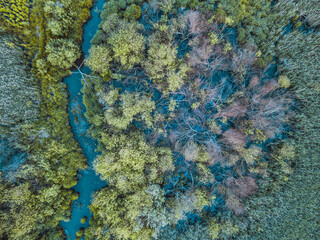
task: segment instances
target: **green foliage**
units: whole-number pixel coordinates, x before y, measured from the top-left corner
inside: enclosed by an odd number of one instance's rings
[[[178,230],[175,226],[171,226],[167,225],[162,231],[160,237],[157,239],[164,240],[172,240],[179,239],[183,240],[196,239],[207,240],[211,240],[211,238],[208,232],[207,225],[202,223],[199,223],[198,221],[193,224],[184,224],[183,228],[182,228]]]
[[[90,50],[90,55],[88,59],[87,57],[86,63],[90,68],[91,70],[101,74],[102,77],[106,78],[109,76],[110,72],[109,67],[110,69],[110,62],[112,61],[112,57],[110,56],[110,52],[109,48],[103,45],[98,45],[100,46],[93,46]]]
[[[188,66],[177,59],[177,48],[171,45],[167,44],[152,43],[148,51],[148,59],[144,62],[144,66],[149,76],[153,80],[157,83],[158,88],[166,92],[171,91],[175,91],[179,89],[183,84],[186,78],[186,74],[188,70]]]
[[[239,231],[239,228],[230,221],[222,222],[218,222],[216,218],[215,218],[209,222],[208,227],[208,231],[210,235],[212,240],[218,239],[222,238],[223,239],[227,238],[228,239]]]
[[[141,8],[135,4],[131,4],[129,7],[127,7],[124,13],[124,17],[129,20],[138,20],[141,16]]]
[[[64,36],[68,36],[73,30],[73,26],[75,22],[79,21],[79,19],[87,19],[90,15],[88,8],[83,10],[79,16],[79,12],[74,10],[74,3],[78,3],[73,0],[63,0],[58,3],[52,0],[50,1],[45,1],[44,7],[43,9],[46,16],[48,20],[47,22],[47,26],[52,35],[57,36],[63,37]],[[78,5],[85,7],[91,7],[91,1],[83,1]]]
[[[144,59],[145,44],[144,37],[138,33],[136,28],[132,24],[128,25],[127,24],[127,28],[120,29],[116,32],[112,32],[109,38],[108,37],[108,42],[111,46],[111,48],[114,54],[114,59],[120,62],[123,68],[127,69],[131,68],[135,65],[140,63]]]
[[[278,85],[279,83],[280,87],[286,88],[290,87],[291,83],[290,84],[290,79],[286,76],[285,75],[281,75],[280,77],[279,75],[278,81]]]
[[[1,68],[7,64],[11,64],[10,75],[7,70],[0,71],[0,78],[15,78],[21,85],[15,85],[16,90],[11,92],[17,95],[7,103],[16,105],[14,121],[16,125],[0,129],[2,137],[9,138],[14,142],[14,146],[28,155],[28,160],[17,169],[9,178],[1,179],[1,190],[0,203],[2,212],[0,218],[0,237],[6,239],[64,239],[64,233],[59,225],[60,221],[66,220],[70,217],[71,203],[77,196],[73,190],[68,189],[77,182],[76,176],[78,169],[85,168],[85,160],[80,149],[74,139],[70,129],[67,111],[67,93],[61,79],[69,73],[69,69],[80,55],[79,46],[82,36],[82,25],[89,16],[89,8],[92,4],[90,0],[60,0],[64,7],[52,1],[33,0],[30,15],[21,17],[30,10],[22,9],[15,10],[15,5],[10,1],[5,1],[6,12],[9,8],[17,13],[4,21],[1,13],[1,25],[5,25],[6,29],[13,30],[19,37],[17,43],[23,46],[28,57],[25,61],[16,60],[23,55],[17,46],[8,40],[6,50],[11,53],[7,57],[12,59],[7,62],[1,62]],[[34,77],[30,77],[25,66],[27,61],[32,61]],[[40,112],[38,117],[38,103],[37,91],[39,91],[40,99]],[[27,1],[15,1],[20,6]],[[1,102],[9,96],[1,96]],[[18,16],[14,24],[12,20]],[[22,93],[19,88],[24,88]],[[1,11],[3,6],[1,1]],[[6,112],[10,113],[9,108]]]
[[[174,46],[172,42],[172,38],[161,37],[160,31],[156,31],[150,38],[147,60],[145,57],[145,52],[146,38],[138,31],[144,27],[134,22],[127,22],[126,20],[122,19],[116,14],[110,14],[100,25],[104,33],[100,32],[97,33],[96,38],[100,38],[98,43],[105,42],[107,43],[106,47],[109,47],[112,51],[112,58],[121,64],[122,69],[129,69],[142,63],[147,73],[153,81],[155,81],[159,89],[165,92],[170,92],[178,90],[184,83],[187,75],[188,67],[184,62],[177,57],[177,46]],[[166,29],[165,25],[154,24],[155,31],[162,26]],[[171,31],[178,27],[173,26]],[[94,71],[94,66],[91,67]]]
[[[102,133],[101,143],[104,147],[103,154],[96,159],[94,164],[97,173],[101,174],[102,179],[107,179],[110,183],[108,187],[99,191],[92,202],[91,209],[94,215],[93,229],[89,227],[86,231],[86,236],[90,239],[107,239],[110,237],[115,237],[121,239],[149,239],[160,231],[161,227],[166,225],[169,221],[166,216],[164,192],[158,184],[162,184],[163,180],[162,176],[164,172],[173,171],[173,166],[171,152],[168,148],[156,148],[146,143],[140,134],[131,132],[130,134],[112,134]]]
[[[77,237],[82,237],[84,233],[84,229],[81,228],[76,234]]]
[[[118,7],[116,3],[116,1],[107,1],[104,6],[104,9],[100,15],[100,16],[101,17],[102,21],[105,21],[110,15],[115,14],[118,12]]]
[[[25,29],[30,23],[30,8],[29,10],[30,5],[30,1],[28,0],[1,0],[0,3],[0,26],[4,27],[6,30],[23,34]]]
[[[115,134],[111,136],[103,134],[101,140],[107,151],[99,157],[98,157],[95,163],[95,168],[97,172],[101,174],[102,179],[106,179],[119,190],[124,193],[132,192],[136,189],[140,189],[150,183],[162,183],[161,175],[165,172],[173,169],[171,153],[169,149],[165,148],[155,148],[147,144],[138,133],[133,133],[127,136],[122,134],[118,135]]]
[[[215,200],[215,195],[211,196],[210,195],[207,190],[199,188],[195,188],[187,191],[183,193],[178,193],[176,197],[169,200],[168,201],[168,205],[170,209],[171,210],[169,215],[171,220],[173,224],[177,224],[179,221],[183,220],[187,220],[187,213],[201,213],[204,207],[209,206],[211,205],[211,201]]]
[[[91,44],[94,45],[98,45],[102,43],[106,38],[106,36],[102,30],[98,30],[97,32],[91,40]]]
[[[82,225],[83,224],[86,223],[87,219],[87,217],[83,217],[81,220]]]
[[[60,67],[64,69],[68,69],[73,66],[75,60],[79,58],[80,56],[80,51],[79,47],[74,41],[66,39],[52,39],[46,47],[46,53],[48,54],[47,58],[50,63],[55,67]]]
[[[40,235],[40,231],[45,231],[45,234],[49,234],[45,229],[55,229],[60,221],[65,220],[69,217],[65,210],[58,208],[65,204],[69,205],[72,200],[72,191],[67,191],[61,188],[57,185],[49,186],[45,186],[38,184],[22,183],[18,185],[10,184],[3,181],[1,182],[2,188],[0,199],[1,199],[0,203],[2,210],[2,214],[0,218],[1,228],[0,236],[8,236],[8,239],[34,239]],[[26,180],[32,179],[35,170],[30,166],[28,170],[26,167],[23,169],[28,171],[28,177]],[[33,179],[38,179],[35,175]],[[56,238],[59,233],[56,232]],[[36,191],[35,188],[39,188]]]
[[[110,227],[108,232],[105,234],[95,234],[100,239],[107,236],[112,236],[121,239],[153,239],[150,237],[157,237],[157,234],[162,227],[168,224],[169,220],[166,216],[166,210],[164,204],[165,199],[164,194],[159,185],[149,185],[149,186],[131,195],[126,195],[120,200],[121,195],[114,189],[110,188],[100,191],[96,196],[93,202],[92,207],[98,214],[94,217],[102,220],[104,224]],[[103,215],[109,216],[106,219]]]
[[[214,9],[214,5],[216,1],[217,0],[209,0],[205,1],[199,0],[165,0],[160,3],[160,9],[164,11],[165,14],[169,14],[176,13],[177,9],[181,8],[181,7],[185,8],[189,8],[193,10],[199,9],[200,11],[209,12],[209,13]]]
[[[294,14],[293,8],[283,1],[279,1],[271,6],[271,0],[245,1],[247,0],[240,1],[228,0],[226,1],[219,1],[216,9],[214,13],[215,19],[231,27],[237,27],[238,39],[241,44],[250,44],[263,53],[258,59],[256,64],[261,67],[265,67],[272,61],[272,57],[275,56],[275,44],[282,35],[283,27],[288,24],[290,19]]]
[[[215,12],[215,17],[219,20],[227,24],[227,25],[234,26],[245,18],[251,15],[251,12],[248,11],[248,1],[241,1],[227,0],[225,1],[219,1],[218,6],[217,4],[217,9]]]
[[[110,239],[113,237],[119,239],[151,239],[152,231],[151,229],[145,229],[141,230],[137,229],[132,229],[136,222],[133,220],[137,220],[137,216],[136,207],[140,206],[148,201],[146,198],[141,198],[137,203],[136,200],[132,206],[132,200],[130,200],[130,195],[126,195],[122,196],[118,190],[113,188],[108,187],[98,192],[95,197],[91,205],[91,209],[94,214],[94,219],[98,222],[94,225],[99,225],[94,230],[89,227],[86,231],[86,236],[90,239]],[[132,197],[138,197],[133,195]]]
[[[106,122],[110,125],[115,127],[119,129],[126,129],[131,122],[133,121],[134,117],[141,116],[141,118],[147,125],[152,126],[152,121],[151,114],[155,107],[155,103],[151,99],[146,96],[136,93],[120,94],[119,99],[120,103],[114,104],[118,98],[118,94],[113,96],[114,91],[110,91],[104,98],[108,107],[104,114]],[[121,112],[117,107],[118,104],[121,104]]]

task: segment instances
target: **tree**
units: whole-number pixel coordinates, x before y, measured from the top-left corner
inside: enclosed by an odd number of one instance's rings
[[[127,7],[124,13],[125,18],[129,20],[136,20],[140,18],[141,16],[141,9],[138,5],[134,4],[131,4],[131,5]]]
[[[183,84],[186,78],[188,69],[187,65],[178,60],[177,55],[178,52],[176,47],[175,47],[170,44],[166,44],[152,43],[148,51],[148,59],[144,62],[144,66],[147,73],[151,79],[155,81],[157,87],[165,92],[178,90]]]
[[[71,68],[73,65],[76,59],[80,58],[80,51],[79,47],[73,40],[69,39],[51,39],[46,47],[46,51],[48,60],[53,66],[62,68],[67,69]]]
[[[52,35],[59,37],[67,37],[74,32],[78,32],[78,29],[75,30],[74,27],[78,22],[88,18],[90,16],[90,12],[87,10],[92,6],[92,2],[87,0],[76,1],[74,0],[62,0],[58,2],[50,0],[46,0],[44,4],[43,10],[47,19],[47,26]],[[77,3],[77,9],[73,6]]]
[[[109,182],[123,193],[128,193],[136,191],[151,183],[162,183],[162,176],[165,172],[173,170],[171,151],[167,148],[156,148],[147,144],[139,133],[131,133],[127,135],[123,134],[113,134],[111,137],[107,134],[103,134],[102,138],[102,142],[105,146],[106,152],[100,156],[95,161],[95,168],[97,172],[101,174],[101,179],[107,179]]]
[[[140,117],[142,121],[144,121],[148,126],[152,126],[152,119],[151,114],[155,107],[155,103],[148,97],[144,95],[137,93],[124,93],[119,96],[119,102],[116,102],[118,95],[112,98],[113,91],[110,91],[105,98],[106,102],[107,109],[105,110],[104,115],[106,122],[112,126],[119,129],[126,129],[131,122],[136,118]],[[107,99],[109,99],[114,99],[111,101]]]
[[[111,63],[112,59],[110,51],[108,47],[104,45],[99,45],[97,46],[92,46],[89,57],[86,59],[86,63],[90,68],[92,70],[96,72],[101,74],[102,77],[106,77],[110,74],[110,70],[109,70]]]
[[[145,41],[143,36],[137,30],[136,25],[131,24],[127,24],[127,25],[117,31],[112,32],[108,38],[108,42],[111,46],[111,48],[114,54],[114,59],[120,62],[121,66],[125,69],[131,69],[134,65],[138,64],[142,61],[144,57],[145,45]]]

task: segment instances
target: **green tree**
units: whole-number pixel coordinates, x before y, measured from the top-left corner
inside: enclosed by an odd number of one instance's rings
[[[51,39],[46,47],[46,52],[48,56],[48,60],[53,66],[62,68],[67,69],[71,68],[73,65],[76,59],[80,58],[80,49],[79,47],[73,40],[69,39]]]
[[[131,133],[127,135],[123,134],[113,134],[111,137],[107,134],[102,134],[102,141],[107,151],[95,160],[95,169],[100,174],[102,179],[106,179],[113,185],[122,192],[125,193],[133,192],[151,183],[162,183],[162,174],[173,169],[171,151],[167,148],[156,148],[147,144],[143,139],[142,136],[137,133]]]
[[[122,68],[126,69],[130,69],[135,65],[140,63],[144,58],[145,44],[145,40],[142,34],[138,33],[137,28],[132,24],[128,24],[123,28],[122,28],[117,31],[111,33],[109,39],[108,37],[108,42],[111,46],[111,48],[114,54],[114,58],[121,63]]]
[[[109,48],[108,47],[103,45],[98,45],[100,46],[93,46],[90,50],[90,56],[87,58],[86,63],[90,68],[92,70],[96,72],[101,74],[102,77],[107,77],[110,73],[110,66],[112,59]]]
[[[138,5],[134,4],[132,4],[128,7],[127,7],[124,13],[125,18],[129,20],[136,20],[140,18],[141,16],[141,9]]]
[[[144,64],[145,69],[150,78],[156,82],[158,88],[165,92],[178,90],[182,86],[185,81],[187,74],[188,66],[177,59],[177,48],[169,44],[152,43],[148,51],[148,57]]]
[[[148,126],[152,126],[152,119],[151,114],[155,107],[155,103],[148,97],[144,95],[137,93],[124,93],[119,96],[119,101],[116,102],[118,96],[114,97],[109,95],[113,94],[113,91],[110,91],[105,98],[107,108],[104,113],[105,119],[107,123],[119,129],[126,129],[131,122],[135,119],[139,119],[139,116]],[[112,102],[110,102],[110,98],[114,98]]]

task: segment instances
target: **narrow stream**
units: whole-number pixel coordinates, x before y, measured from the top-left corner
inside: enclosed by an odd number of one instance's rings
[[[81,81],[81,74],[74,72],[63,81],[67,84],[69,95],[69,102],[68,106],[69,120],[75,138],[79,143],[87,160],[89,168],[83,171],[79,171],[78,175],[79,181],[73,188],[75,191],[80,193],[80,197],[72,203],[72,215],[70,221],[66,222],[61,222],[60,225],[64,228],[68,238],[72,240],[76,238],[76,232],[81,228],[85,228],[88,226],[91,215],[89,208],[92,198],[92,194],[97,190],[107,185],[106,182],[100,180],[99,176],[95,172],[93,168],[93,162],[97,155],[95,151],[97,144],[94,140],[87,136],[87,129],[91,126],[84,115],[85,111],[85,107],[83,104],[83,97],[81,91],[82,86]],[[91,11],[91,18],[84,27],[84,32],[82,48],[83,52],[87,57],[91,46],[90,41],[98,29],[101,20],[98,13],[103,9],[103,7],[105,0],[97,0],[94,4],[94,6]],[[82,67],[81,70],[84,73],[90,73],[90,69],[86,67]],[[80,222],[83,217],[87,217],[87,221],[83,224]]]

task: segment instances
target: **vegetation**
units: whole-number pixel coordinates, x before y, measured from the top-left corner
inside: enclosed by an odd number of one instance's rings
[[[30,22],[30,1],[28,0],[1,0],[0,3],[0,16],[1,24],[0,26],[10,31],[14,30],[18,32],[23,33],[24,31],[28,26]]]
[[[263,182],[273,182],[269,172],[274,166],[278,166],[279,180],[285,181],[292,172],[286,156],[270,154],[271,144],[288,132],[288,119],[292,113],[292,101],[286,89],[291,86],[291,81],[285,73],[276,78],[272,64],[264,69],[259,68],[260,54],[256,48],[248,45],[239,48],[229,39],[224,27],[220,28],[218,16],[204,8],[202,12],[185,9],[177,15],[172,14],[176,8],[168,2],[167,6],[154,4],[141,5],[142,12],[139,24],[128,18],[118,10],[108,15],[102,13],[101,29],[94,38],[92,49],[86,63],[94,72],[92,76],[85,78],[84,98],[87,109],[86,115],[92,124],[91,133],[99,142],[99,150],[103,153],[95,160],[95,168],[102,178],[108,180],[109,185],[95,194],[91,207],[93,218],[85,232],[86,239],[226,239],[241,235],[249,224],[245,217],[251,210],[246,208],[246,201],[264,186]],[[119,38],[117,48],[121,49],[124,60],[135,55],[134,51],[122,51],[139,39],[142,51],[138,60],[129,65],[121,61],[110,38],[119,34],[124,25],[126,29],[134,28],[128,42],[123,42],[123,49]],[[286,147],[292,150],[292,144],[287,143]],[[111,0],[106,5],[110,6]]]
[[[91,124],[89,132],[97,141],[99,154],[93,164],[94,171],[109,184],[95,193],[90,207],[92,218],[83,217],[80,222],[84,227],[90,218],[88,228],[82,227],[76,234],[76,239],[187,239],[316,239],[320,234],[318,221],[319,163],[319,75],[320,47],[319,36],[320,18],[318,1],[286,0],[271,1],[201,0],[107,0],[100,15],[102,21],[96,34],[91,41],[92,47],[84,62],[93,72],[89,75],[82,73],[84,101],[87,110],[86,117]],[[90,16],[91,0],[0,0],[0,137],[0,239],[66,239],[65,233],[58,222],[70,219],[71,204],[79,195],[71,188],[77,184],[77,171],[87,167],[84,156],[73,136],[69,124],[66,86],[62,82],[81,56],[82,26]]]
[[[305,35],[298,31],[293,31],[287,35],[280,41],[277,49],[279,58],[281,62],[280,71],[288,77],[293,88],[293,92],[299,103],[296,115],[294,117],[294,132],[293,136],[289,141],[293,148],[286,147],[288,143],[274,153],[279,160],[284,159],[286,163],[290,164],[294,167],[294,171],[290,173],[290,177],[283,182],[282,177],[277,169],[281,168],[282,162],[277,163],[270,171],[273,176],[274,180],[264,186],[254,198],[252,198],[248,204],[248,213],[251,220],[251,226],[243,232],[244,238],[250,236],[251,239],[316,239],[320,232],[316,216],[319,210],[317,204],[319,197],[317,193],[319,190],[319,160],[318,162],[319,151],[316,146],[319,144],[319,132],[317,128],[319,121],[317,106],[319,102],[319,84],[317,80],[319,77],[319,67],[318,63],[319,59],[319,33],[313,33]]]
[[[39,101],[38,90],[35,86],[36,80],[29,74],[23,59],[23,51],[13,44],[13,39],[5,36],[1,36],[0,49],[2,55],[0,62],[0,96],[1,100],[0,107],[0,124],[7,127],[16,125],[22,122],[27,122],[32,120],[36,120],[39,112]]]
[[[67,110],[67,95],[61,79],[69,73],[69,69],[80,55],[79,51],[82,35],[82,25],[88,18],[91,1],[82,1],[64,0],[57,4],[53,1],[34,0],[31,4],[29,1],[1,1],[1,26],[7,33],[11,33],[15,38],[1,35],[1,52],[5,53],[1,59],[1,96],[1,146],[12,148],[11,152],[1,158],[1,188],[0,205],[1,210],[0,225],[0,236],[4,239],[65,239],[64,232],[58,224],[64,220],[68,220],[70,216],[71,204],[79,195],[69,188],[77,183],[76,175],[78,170],[86,167],[82,153],[74,139],[69,126]],[[27,66],[32,61],[32,74]],[[22,54],[22,48],[26,54]]]

